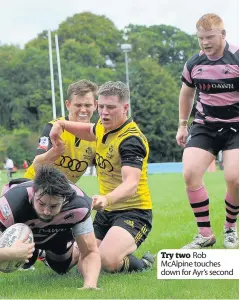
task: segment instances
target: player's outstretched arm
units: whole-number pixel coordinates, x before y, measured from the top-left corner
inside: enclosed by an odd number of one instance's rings
[[[79,261],[78,266],[80,273],[83,275],[84,279],[84,283],[83,288],[86,289],[97,289],[97,285],[98,279],[100,273],[101,265],[101,261],[99,249],[98,250],[96,239],[93,231],[89,233],[85,234],[77,236],[76,235],[76,240],[80,253],[81,261]]]
[[[94,124],[88,123],[84,123],[69,121],[63,120],[59,120],[54,123],[50,132],[50,137],[53,147],[58,147],[59,143],[61,143],[61,137],[60,137],[63,131],[65,130],[82,139],[90,141],[95,141],[96,139],[92,129],[93,129]]]
[[[51,148],[46,152],[42,154],[37,155],[34,159],[33,164],[33,168],[34,166],[35,171],[41,166],[47,164],[52,164],[64,153],[65,149],[65,146],[62,142],[61,146],[60,143],[58,148]]]
[[[24,261],[28,262],[28,259],[32,257],[34,250],[34,243],[28,244],[26,244],[22,241],[18,240],[10,247],[4,248],[0,248],[0,261],[4,261],[15,260]]]
[[[109,194],[105,195],[95,195],[92,197],[93,201],[93,209],[98,210],[104,210],[106,207],[111,205],[117,203],[123,202],[128,199],[136,193],[141,175],[141,170],[137,168],[128,166],[123,166],[121,170],[122,174],[122,183],[111,192]]]

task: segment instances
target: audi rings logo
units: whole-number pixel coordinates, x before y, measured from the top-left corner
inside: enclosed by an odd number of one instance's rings
[[[59,162],[55,163],[58,166],[69,169],[69,170],[79,172],[83,172],[87,169],[88,165],[89,164],[85,161],[80,161],[77,159],[72,159],[71,157],[67,156],[62,156],[62,158]]]
[[[113,167],[111,163],[106,159],[105,159],[97,153],[96,154],[96,158],[95,156],[97,166],[101,168],[101,169],[105,169],[106,171],[111,172],[113,171]]]

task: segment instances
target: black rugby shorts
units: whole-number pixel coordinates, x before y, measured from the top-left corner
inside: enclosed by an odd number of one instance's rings
[[[190,128],[185,148],[192,147],[196,147],[207,151],[211,153],[216,156],[220,150],[224,151],[226,150],[239,149],[239,130],[238,123],[233,124],[221,125],[214,124],[208,125],[204,125],[193,122]]]
[[[152,210],[131,209],[131,210],[107,211],[99,211],[97,212],[93,223],[95,235],[98,240],[103,240],[109,229],[113,226],[118,226],[128,231],[133,237],[138,248],[143,241],[144,241],[151,230],[152,226]]]

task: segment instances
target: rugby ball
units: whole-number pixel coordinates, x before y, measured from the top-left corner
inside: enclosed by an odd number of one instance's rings
[[[30,228],[25,224],[20,223],[16,223],[5,230],[0,237],[0,248],[2,248],[11,247],[11,246],[15,241],[20,240],[24,240],[25,243],[32,243],[33,241],[33,234]],[[25,261],[18,261],[15,260],[11,261],[4,261],[0,262],[0,271],[5,273],[9,273],[15,271],[24,265]]]

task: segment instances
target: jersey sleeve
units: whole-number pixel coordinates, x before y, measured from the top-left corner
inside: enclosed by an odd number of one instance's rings
[[[195,86],[192,80],[191,75],[191,71],[190,73],[188,62],[187,63],[186,62],[183,70],[181,79],[183,83],[184,82],[188,87],[192,88],[195,88]]]
[[[37,148],[36,155],[39,155],[44,153],[50,149],[51,147],[52,149],[52,144],[49,136],[50,134],[51,129],[53,124],[47,123],[44,128],[42,132],[41,137],[40,136],[38,146]]]
[[[14,218],[13,211],[10,205],[8,199],[9,195],[9,192],[6,192],[0,199],[0,218],[1,228],[7,228],[14,224]]]
[[[129,166],[141,169],[142,170],[143,161],[147,153],[146,148],[143,143],[140,137],[136,136],[131,136],[122,141],[119,147],[119,151],[121,159],[121,162],[122,166]]]
[[[74,225],[72,231],[73,229],[73,233],[75,237],[80,235],[87,234],[94,231],[91,216],[89,216],[86,220],[80,223],[78,223]]]
[[[29,199],[30,195],[26,187],[21,185],[11,187],[0,199],[0,221],[4,226],[6,229],[15,223],[21,223],[24,217],[29,215],[29,208],[30,204]],[[29,183],[29,186],[31,186],[31,183]]]

